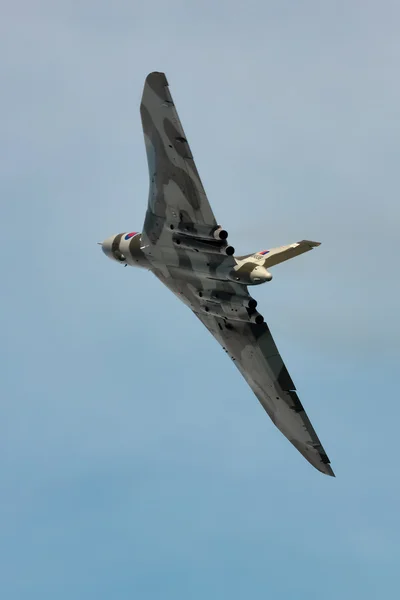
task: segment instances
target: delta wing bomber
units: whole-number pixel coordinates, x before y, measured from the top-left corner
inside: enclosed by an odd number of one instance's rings
[[[237,367],[276,426],[309,462],[322,473],[334,476],[328,457],[298,397],[295,386],[279,353],[268,327],[258,309],[256,301],[247,288],[271,281],[272,277],[269,268],[312,249],[320,243],[306,240],[244,256],[235,256],[235,250],[228,242],[228,233],[217,222],[200,179],[192,154],[173,101],[165,74],[154,72],[148,75],[145,82],[140,109],[147,156],[150,182],[148,204],[142,232],[121,233],[107,238],[101,245],[106,256],[123,265],[148,269],[182,301],[189,307],[221,345]]]

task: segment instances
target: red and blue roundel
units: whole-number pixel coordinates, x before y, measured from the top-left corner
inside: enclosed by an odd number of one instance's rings
[[[131,232],[127,234],[126,234],[124,238],[126,240],[128,240],[134,236],[137,235],[138,232]]]
[[[264,250],[258,253],[261,255],[265,255],[270,252],[269,251],[269,250]]]

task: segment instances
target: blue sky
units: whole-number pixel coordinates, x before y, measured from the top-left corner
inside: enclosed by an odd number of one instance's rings
[[[399,538],[398,400],[397,383],[400,338],[398,256],[400,219],[398,165],[400,150],[399,3],[346,0],[328,3],[315,1],[169,2],[19,0],[1,3],[0,36],[0,184],[2,239],[0,450],[0,592],[8,600],[231,598],[332,600],[392,598],[398,588]],[[225,354],[192,314],[148,272],[119,268],[104,257],[96,243],[113,233],[141,229],[147,200],[148,178],[139,110],[144,78],[152,70],[165,71],[199,170],[217,218],[230,233],[230,241],[240,254],[308,238],[323,242],[319,249],[273,269],[274,280],[254,292],[310,417],[332,461],[336,479],[326,478],[313,469],[276,429]]]

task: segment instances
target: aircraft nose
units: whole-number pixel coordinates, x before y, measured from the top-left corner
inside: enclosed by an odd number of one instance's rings
[[[109,258],[122,264],[126,264],[126,259],[125,255],[121,253],[119,246],[120,239],[123,234],[114,235],[109,237],[101,243],[103,253]]]
[[[101,245],[103,253],[109,258],[113,258],[112,252],[112,248],[113,242],[115,238],[115,234],[114,236],[111,236],[106,239],[101,243],[98,244]]]

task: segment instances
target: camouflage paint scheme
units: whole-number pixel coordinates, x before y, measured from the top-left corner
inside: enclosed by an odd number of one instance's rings
[[[256,309],[257,302],[249,295],[248,286],[264,283],[273,277],[266,269],[309,250],[320,244],[306,240],[286,246],[235,258],[233,254],[234,250],[227,242],[227,234],[218,225],[204,190],[189,146],[172,99],[165,74],[153,72],[146,79],[140,109],[147,155],[150,181],[148,205],[142,233],[125,233],[109,237],[102,245],[106,255],[122,264],[145,268],[149,270],[190,308],[220,344],[239,370],[276,426],[311,464],[323,473],[334,477],[328,457],[298,397],[295,386],[277,349],[268,326]]]

